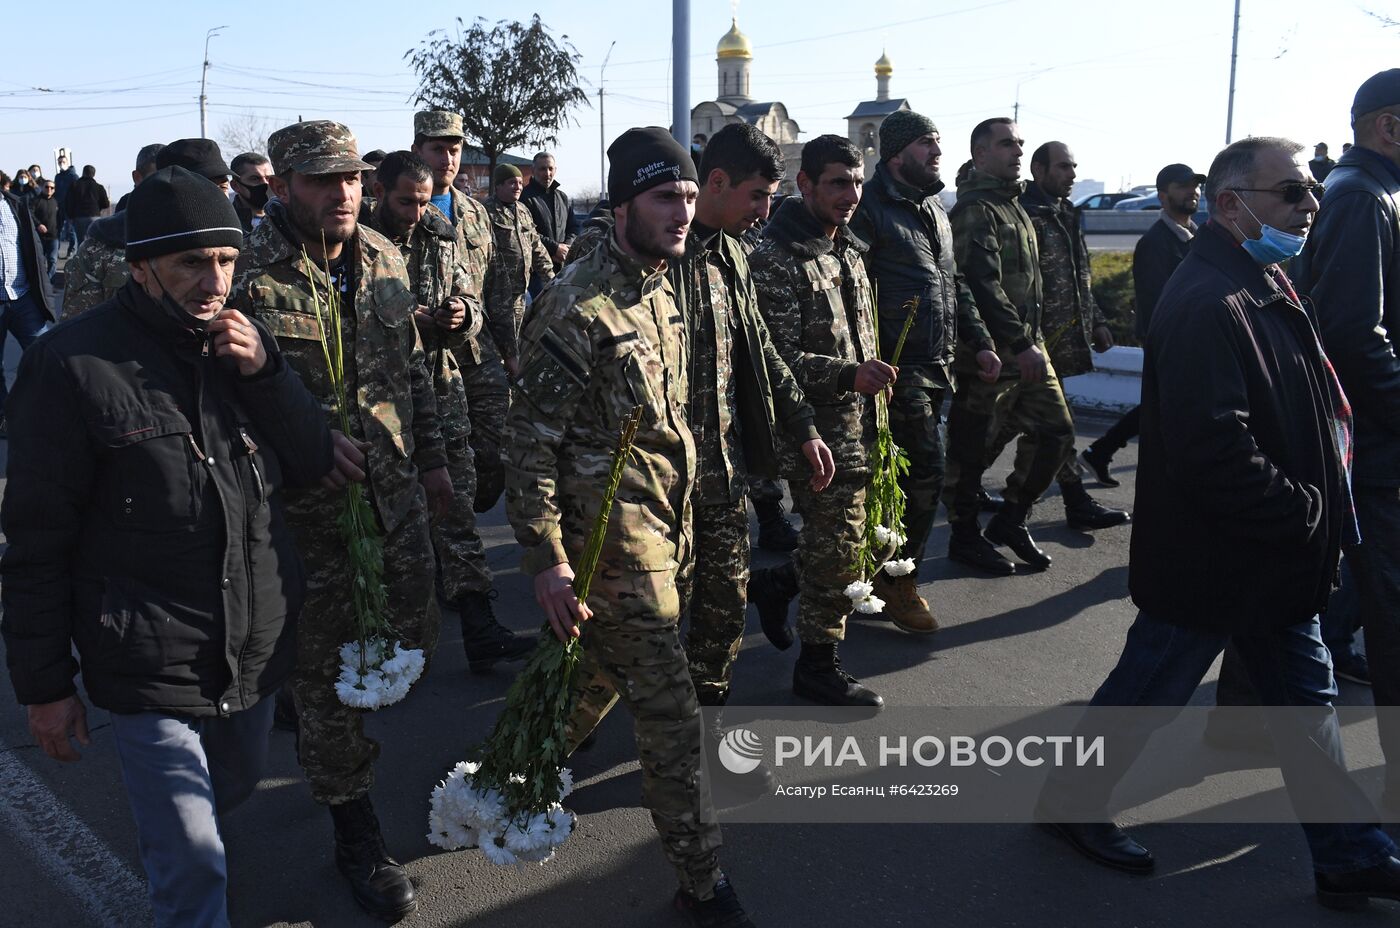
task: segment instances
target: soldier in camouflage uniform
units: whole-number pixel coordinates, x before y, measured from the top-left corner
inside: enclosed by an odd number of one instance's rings
[[[447,515],[433,523],[433,539],[439,567],[439,584],[443,598],[460,613],[464,647],[471,671],[487,673],[498,661],[521,659],[535,647],[535,636],[516,636],[496,622],[490,604],[495,591],[473,509],[477,479],[469,439],[471,429],[465,387],[455,351],[465,346],[471,352],[482,325],[481,279],[473,279],[460,261],[457,235],[440,212],[430,207],[432,175],[427,165],[409,151],[388,153],[376,168],[376,203],[369,225],[399,246],[419,308],[415,315],[429,362],[455,496]]]
[[[524,552],[521,569],[534,576],[535,594],[560,638],[581,632],[584,657],[576,678],[584,692],[570,727],[573,746],[596,724],[598,711],[620,697],[634,716],[646,803],[680,883],[676,901],[699,926],[751,926],[717,864],[720,832],[701,764],[702,731],[699,708],[678,634],[677,571],[689,556],[690,494],[696,467],[695,447],[687,420],[686,331],[664,272],[666,261],[681,257],[696,194],[695,169],[684,149],[660,128],[625,132],[610,148],[609,188],[617,219],[617,236],[574,263],[536,301],[522,333],[522,370],[509,420],[507,511]],[[576,563],[600,510],[605,482],[624,418],[634,406],[642,407],[642,423],[623,475],[587,603],[581,605],[573,594],[571,562]]]
[[[268,137],[277,201],[268,203],[265,222],[252,232],[239,261],[230,305],[261,320],[277,338],[285,358],[332,417],[335,406],[311,291],[341,293],[346,387],[356,406],[350,412],[353,436],[366,455],[366,491],[384,539],[384,571],[390,614],[386,617],[404,643],[431,655],[438,637],[439,615],[433,596],[434,572],[428,512],[441,515],[450,504],[452,490],[433,392],[414,321],[417,304],[399,248],[373,230],[358,225],[361,162],[350,130],[331,121],[313,121],[282,128]],[[402,867],[387,853],[369,797],[379,745],[364,734],[361,711],[342,704],[333,688],[340,669],[339,647],[356,637],[345,543],[337,524],[345,500],[341,490],[322,487],[287,496],[287,516],[307,568],[308,589],[299,627],[297,668],[293,683],[300,723],[298,755],[316,801],[329,806],[335,824],[336,860],[360,905],[379,917],[398,918],[416,909],[415,891]]]
[[[485,206],[453,187],[464,139],[461,114],[442,111],[420,111],[415,114],[413,150],[433,171],[433,205],[448,220],[457,235],[460,261],[480,291],[485,316],[482,333],[455,348],[467,396],[477,485],[473,508],[478,514],[493,508],[503,492],[502,435],[510,396],[508,371],[517,366],[516,321],[495,249],[489,215]],[[490,610],[489,599],[482,608]]]
[[[962,386],[953,401],[948,422],[949,458],[943,494],[958,545],[950,544],[949,557],[997,573],[1014,573],[1013,565],[990,549],[992,543],[1008,545],[1020,560],[1038,570],[1050,566],[1051,558],[1036,545],[1025,524],[1032,505],[1042,495],[1073,451],[1073,423],[1054,367],[1047,356],[1042,325],[1043,290],[1035,228],[1018,199],[1024,188],[1018,179],[1023,148],[1014,121],[1001,117],[982,121],[972,132],[973,170],[958,188],[958,200],[951,214],[956,259],[1003,363],[999,378],[991,384],[976,377],[975,346],[962,340],[954,362]],[[1035,437],[1034,454],[1024,469],[1008,478],[1004,505],[982,533],[978,524],[978,496],[988,448],[1000,420]]]
[[[797,632],[803,646],[792,677],[795,694],[826,705],[883,706],[883,698],[842,670],[837,653],[853,603],[843,592],[849,583],[863,578],[857,554],[864,534],[869,451],[875,439],[875,395],[894,383],[896,370],[879,359],[874,330],[874,297],[862,258],[866,246],[846,228],[862,195],[863,163],[859,150],[844,138],[828,134],[804,145],[797,183],[804,198],[785,200],[765,230],[763,242],[749,260],[761,310],[776,345],[816,412],[816,428],[831,447],[838,477],[820,494],[807,484],[797,449],[789,442],[784,445],[782,465],[803,520],[794,573],[790,566],[754,574],[749,596],[764,611],[800,592]]]
[[[1061,379],[1093,371],[1091,349],[1102,352],[1112,346],[1112,336],[1093,296],[1088,251],[1078,212],[1068,198],[1076,173],[1073,155],[1063,142],[1047,142],[1034,151],[1031,161],[1032,180],[1020,200],[1036,232],[1044,299],[1042,322],[1051,361]],[[1057,477],[1069,526],[1080,529],[1098,529],[1129,522],[1128,512],[1103,506],[1089,495],[1083,484],[1072,448]],[[1018,439],[1015,460],[1017,479],[1023,483],[1036,453],[1035,438],[1027,432]],[[994,461],[1017,434],[1009,421],[1002,423],[988,451],[988,462]]]
[[[610,209],[585,221],[579,233],[571,244],[564,263],[565,267],[591,254],[594,249],[603,244],[611,237],[613,225]]]
[[[493,193],[485,202],[491,221],[498,259],[500,279],[509,294],[517,334],[525,312],[527,292],[534,281],[548,282],[554,278],[553,262],[544,246],[529,209],[519,198],[524,185],[521,173],[514,165],[498,164],[493,173]]]

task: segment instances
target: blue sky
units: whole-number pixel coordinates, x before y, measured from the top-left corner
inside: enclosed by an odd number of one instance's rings
[[[892,92],[937,121],[944,138],[946,174],[965,158],[967,132],[981,118],[1010,112],[1019,92],[1022,134],[1032,145],[1054,138],[1072,145],[1083,176],[1105,181],[1108,190],[1151,181],[1160,165],[1183,160],[1203,170],[1224,140],[1233,0],[1088,0],[1054,3],[1037,0],[892,0],[876,5],[833,0],[747,0],[738,7],[739,25],[754,44],[753,95],[783,102],[808,139],[825,132],[845,132],[845,115],[875,92],[873,64],[884,48],[895,64]],[[0,74],[0,167],[8,172],[37,160],[49,170],[56,146],[69,146],[117,194],[127,191],[134,154],[143,144],[197,134],[200,66],[206,29],[228,25],[210,44],[209,136],[250,115],[272,128],[303,118],[336,118],[354,129],[364,149],[405,147],[410,140],[414,77],[402,55],[435,28],[452,28],[454,16],[500,18],[501,4],[266,3],[255,0],[225,7],[175,7],[138,17],[139,6],[80,2],[34,10],[49,23],[23,40],[10,30]],[[1288,135],[1307,145],[1326,139],[1336,155],[1349,136],[1348,111],[1356,86],[1374,72],[1400,63],[1400,28],[1387,27],[1374,14],[1400,20],[1400,0],[1244,0],[1234,134]],[[551,0],[533,5],[547,25],[577,46],[591,96],[610,42],[617,41],[606,73],[608,138],[632,125],[670,124],[671,10],[665,0]],[[556,146],[562,183],[574,192],[599,186],[599,123],[595,94]],[[714,45],[730,24],[731,6],[726,0],[692,0],[691,104],[715,96]],[[510,15],[524,19],[533,8],[516,5]]]

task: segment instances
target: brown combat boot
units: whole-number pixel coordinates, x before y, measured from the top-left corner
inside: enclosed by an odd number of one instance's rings
[[[881,569],[875,575],[873,581],[874,595],[884,600],[886,604],[883,613],[901,630],[916,634],[932,634],[939,629],[938,622],[931,612],[928,602],[918,594],[916,575],[912,574],[898,577],[891,577]]]

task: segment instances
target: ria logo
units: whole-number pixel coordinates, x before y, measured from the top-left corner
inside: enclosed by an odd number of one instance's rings
[[[717,755],[722,765],[733,774],[740,775],[750,773],[762,763],[763,747],[761,738],[749,729],[737,728],[726,733],[719,744]]]

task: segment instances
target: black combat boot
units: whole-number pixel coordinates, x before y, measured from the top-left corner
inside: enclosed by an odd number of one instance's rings
[[[1026,523],[1030,510],[1029,506],[1007,501],[1002,510],[990,520],[984,534],[988,542],[1009,547],[1019,559],[1034,569],[1043,570],[1051,566],[1052,558],[1038,547],[1029,532]]]
[[[415,889],[403,867],[388,854],[372,804],[367,795],[342,804],[329,806],[335,829],[335,858],[337,867],[350,883],[355,901],[367,912],[386,921],[395,922],[414,912],[417,906]]]
[[[732,760],[736,755],[731,751],[720,752],[726,734],[722,716],[722,706],[728,699],[726,695],[701,697],[702,713],[705,719],[705,743],[707,766],[713,801],[718,808],[728,809],[746,805],[774,792],[776,780],[770,767],[760,759],[755,767],[745,772],[735,772],[725,760],[728,756]]]
[[[1104,506],[1092,498],[1079,480],[1061,482],[1060,486],[1064,503],[1067,523],[1073,529],[1099,529],[1120,525],[1131,520],[1128,512]]]
[[[948,554],[949,559],[995,575],[1012,575],[1015,571],[1015,565],[999,553],[996,549],[984,536],[976,520],[952,523]]]
[[[782,553],[794,551],[798,544],[799,533],[787,518],[783,506],[782,499],[776,500],[755,500],[753,504],[758,518],[759,530],[757,545],[760,549]]]
[[[1094,474],[1099,483],[1105,486],[1112,487],[1120,487],[1120,481],[1113,477],[1110,470],[1113,452],[1097,440],[1081,453],[1082,460]]]
[[[795,694],[823,705],[868,707],[879,708],[884,704],[881,697],[841,668],[835,641],[817,644],[803,642],[798,659],[794,667],[793,688]]]
[[[761,568],[752,571],[747,588],[747,599],[758,611],[763,632],[773,645],[780,650],[787,650],[793,643],[795,638],[787,617],[791,601],[799,593],[799,584],[795,566],[790,559],[776,566]]]
[[[464,649],[471,673],[487,674],[497,662],[520,660],[528,657],[537,644],[537,636],[514,633],[499,624],[495,618],[491,602],[497,595],[495,589],[487,593],[473,591],[462,594],[454,603],[460,617]]]
[[[714,894],[711,899],[702,901],[683,890],[678,890],[674,898],[674,907],[686,915],[693,928],[757,928],[747,916],[726,876],[721,876],[714,889]]]

